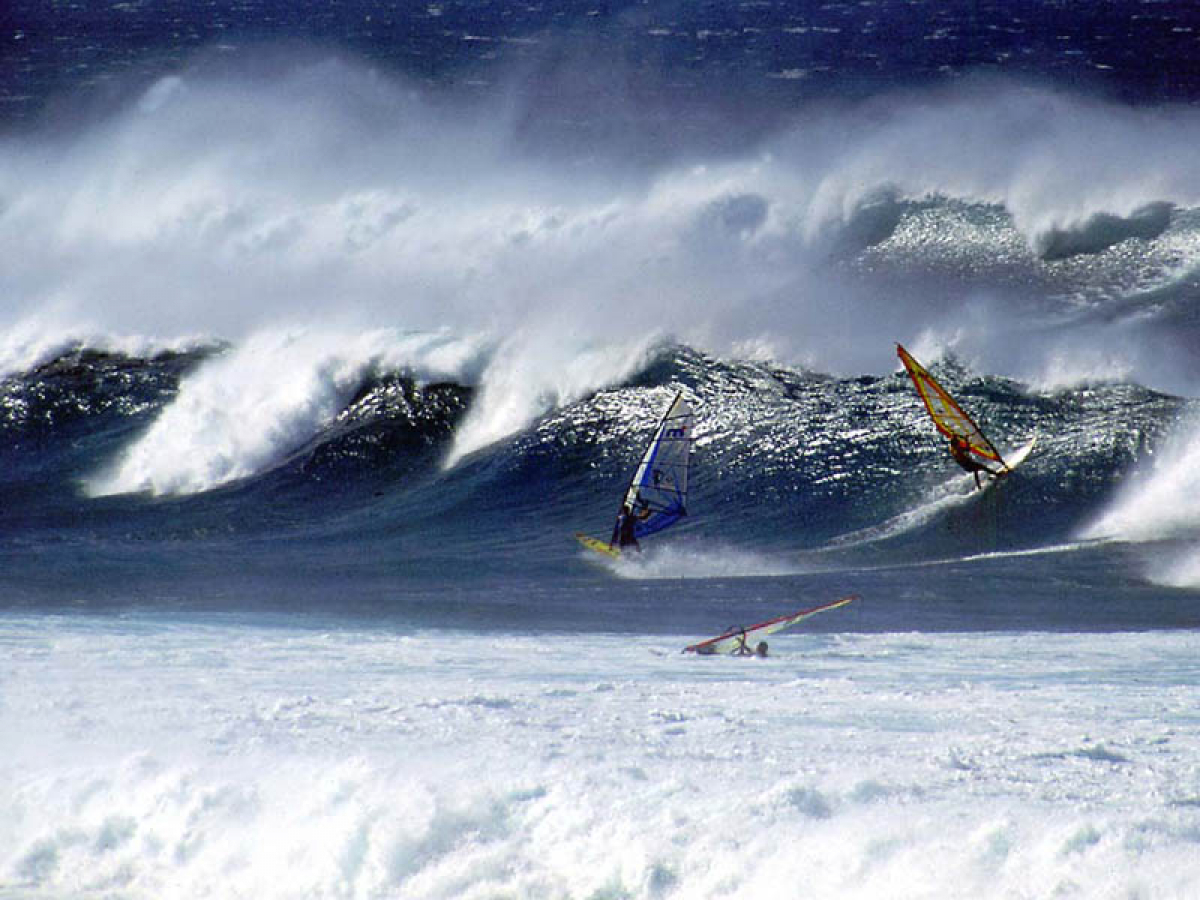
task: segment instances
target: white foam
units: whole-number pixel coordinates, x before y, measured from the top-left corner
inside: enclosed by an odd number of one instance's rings
[[[1200,544],[1192,544],[1183,548],[1154,554],[1147,566],[1147,577],[1153,583],[1169,587],[1184,589],[1194,589],[1200,587]]]
[[[191,625],[163,620],[5,617],[0,621],[5,687],[0,726],[0,895],[157,897],[246,896],[504,896],[791,897],[892,898],[1146,895],[1187,900],[1200,886],[1194,838],[1200,741],[1194,715],[1196,635],[1190,632],[1088,635],[776,635],[771,659],[695,658],[677,652],[688,638],[556,634],[553,639],[446,632],[394,634],[283,628],[260,623]]]
[[[92,496],[143,491],[158,495],[200,492],[261,472],[282,461],[331,422],[371,370],[408,370],[419,379],[469,379],[463,374],[474,368],[481,348],[473,342],[452,340],[438,334],[404,335],[382,331],[344,335],[298,331],[258,333],[222,357],[210,361],[182,382],[178,396],[164,409],[147,432],[134,442],[110,470],[92,477],[85,486]]]
[[[1137,368],[1130,359],[1134,354],[1124,353],[1110,347],[1091,345],[1082,334],[1079,339],[1062,342],[1057,349],[1048,352],[1043,361],[1041,370],[1029,379],[1039,391],[1054,392],[1092,384],[1119,383],[1129,380]]]
[[[458,431],[444,465],[450,467],[472,452],[519,431],[539,417],[559,406],[571,403],[590,392],[606,385],[619,383],[630,376],[644,363],[655,342],[653,334],[630,343],[597,346],[593,342],[572,340],[539,329],[536,333],[520,334],[505,342],[491,358],[480,380],[480,392],[466,419]]]
[[[78,321],[69,323],[58,317],[52,308],[13,322],[0,332],[0,378],[25,373],[78,347],[141,358],[168,351],[182,351],[204,345],[203,338],[187,336],[163,338],[146,335],[109,333]]]
[[[942,483],[934,485],[927,489],[914,506],[899,513],[875,525],[839,536],[829,542],[830,547],[851,547],[890,539],[921,528],[937,518],[955,509],[977,501],[979,493],[971,474],[960,474]]]
[[[637,579],[670,579],[775,576],[797,574],[810,570],[795,561],[742,549],[718,542],[706,543],[702,547],[673,539],[667,542],[656,542],[647,538],[643,552],[625,553],[612,564],[613,571],[621,577]]]
[[[501,340],[553,318],[559,337],[572,344],[573,331],[603,332],[602,343],[625,342],[659,329],[717,351],[767,340],[781,360],[804,359],[830,371],[886,371],[887,357],[872,348],[934,324],[966,330],[983,345],[1002,311],[985,320],[966,309],[952,315],[920,294],[878,296],[846,282],[827,265],[827,254],[880,208],[906,198],[938,196],[1007,206],[1029,238],[1104,213],[1124,216],[1151,202],[1200,205],[1200,179],[1184,161],[1200,127],[1194,109],[1136,111],[1048,91],[1002,85],[903,95],[887,106],[827,106],[798,113],[794,127],[740,153],[684,165],[668,161],[635,176],[620,167],[582,167],[549,151],[532,157],[512,139],[511,104],[466,108],[431,103],[416,87],[347,61],[309,56],[265,74],[173,73],[111,119],[78,131],[10,139],[0,149],[6,310],[19,316],[55,304],[67,321],[92,321],[101,332],[171,336],[196,334],[232,340],[288,322],[354,321],[366,327],[448,328]],[[829,313],[852,302],[860,310],[851,323]]]

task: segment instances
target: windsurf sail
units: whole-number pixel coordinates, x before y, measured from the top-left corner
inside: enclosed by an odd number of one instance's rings
[[[856,597],[851,595],[826,604],[781,616],[749,626],[731,628],[716,637],[685,647],[683,652],[694,652],[702,655],[731,653],[744,646],[748,648],[752,637],[756,640],[794,625],[818,613],[838,608],[852,602]]]
[[[958,438],[964,441],[967,452],[985,460],[998,463],[1006,470],[1010,469],[994,446],[978,426],[950,395],[916,359],[901,345],[897,343],[897,354],[908,373],[930,417],[938,430],[948,438]]]
[[[676,396],[660,422],[652,439],[645,452],[625,494],[623,503],[634,513],[634,537],[641,538],[669,527],[685,516],[694,421],[694,413],[680,391]]]

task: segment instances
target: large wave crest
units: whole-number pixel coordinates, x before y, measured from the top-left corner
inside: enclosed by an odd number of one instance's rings
[[[0,146],[0,238],[8,340],[2,362],[12,371],[65,342],[125,335],[160,345],[191,336],[230,341],[232,353],[207,363],[112,471],[92,481],[94,491],[198,491],[267,467],[317,429],[380,361],[439,372],[481,388],[449,461],[524,427],[548,410],[629,376],[661,335],[726,356],[754,346],[756,354],[837,374],[889,371],[891,342],[923,335],[996,374],[1067,384],[1111,372],[1186,392],[1200,375],[1179,338],[1153,342],[1154,315],[1096,314],[1195,270],[1200,232],[1179,228],[1180,212],[1200,205],[1200,176],[1188,161],[1200,131],[1200,114],[1185,108],[1133,109],[1025,84],[976,84],[796,110],[774,129],[717,152],[687,128],[635,160],[532,141],[519,79],[504,85],[482,103],[452,99],[343,58],[281,55],[247,69],[193,67],[171,74],[100,121],[10,138]],[[1152,264],[1135,266],[1116,249],[1133,241],[1146,248]],[[979,279],[1003,257],[1012,277]],[[429,357],[449,345],[456,347],[447,363]],[[944,268],[948,241],[961,265]]]

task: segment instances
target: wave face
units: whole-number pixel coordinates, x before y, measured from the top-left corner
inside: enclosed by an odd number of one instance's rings
[[[1194,305],[1200,283],[1200,177],[1190,162],[1200,131],[1195,105],[1139,81],[1135,70],[1078,38],[1061,54],[1035,36],[1063,33],[1053,14],[1031,11],[1026,36],[949,21],[920,36],[923,55],[904,63],[877,27],[769,4],[732,10],[568,9],[554,22],[488,5],[467,26],[452,7],[424,7],[386,61],[375,39],[312,44],[301,27],[265,39],[244,21],[219,41],[181,42],[133,61],[119,40],[90,57],[67,37],[57,52],[79,54],[80,85],[29,76],[0,143],[0,316],[5,557],[14,598],[175,597],[242,593],[240,577],[283,599],[350,577],[359,595],[384,596],[397,578],[414,590],[493,579],[666,581],[699,574],[812,578],[968,560],[1008,580],[1035,553],[1048,585],[1060,576],[1145,590],[1190,586],[1200,519],[1187,499],[1200,359]],[[599,573],[585,565],[568,535],[579,528],[602,533],[656,418],[673,390],[685,390],[700,413],[693,512],[661,555]],[[935,367],[1005,450],[1037,433],[1037,453],[1000,489],[969,499],[894,362],[895,340]],[[1151,8],[1137,19],[1147,53],[1182,34]],[[1023,66],[951,65],[947,58],[1000,61],[1018,55]],[[596,71],[594,54],[607,47],[622,64]],[[877,13],[899,27],[904,8],[884,2]],[[1082,64],[1097,80],[1057,86]],[[972,4],[975,17],[1012,16],[988,4]],[[129,22],[151,30],[153,11],[137,9]]]
[[[267,466],[202,490],[155,474],[198,471],[168,456],[153,460],[143,449],[168,420],[188,441],[210,429],[208,460],[244,451],[254,458],[280,426],[264,418],[261,432],[231,440],[206,406],[179,403],[208,370],[225,371],[234,351],[221,345],[141,358],[76,349],[3,384],[6,565],[20,596],[41,600],[39,585],[71,594],[100,567],[112,580],[91,581],[86,595],[104,604],[167,578],[184,601],[199,587],[240,598],[245,579],[262,579],[292,598],[342,580],[371,596],[379,584],[419,593],[438,584],[479,591],[499,578],[552,585],[592,571],[569,535],[580,528],[605,535],[625,484],[672,391],[683,390],[698,412],[691,517],[641,557],[616,564],[606,576],[645,581],[796,576],[846,581],[883,571],[901,583],[920,584],[928,572],[988,559],[995,566],[1039,556],[1109,554],[1110,539],[1153,541],[1178,537],[1180,508],[1142,501],[1139,533],[1111,498],[1179,439],[1175,423],[1192,412],[1190,401],[1122,383],[1038,393],[1006,379],[976,374],[952,357],[933,369],[997,436],[1003,453],[1036,433],[1037,451],[1009,480],[980,495],[951,462],[903,373],[839,378],[766,362],[724,361],[684,346],[660,345],[630,380],[549,412],[530,427],[445,465],[480,395],[469,385],[421,380],[402,370],[363,374],[310,437],[292,440]],[[112,491],[113,472],[131,471],[146,466],[136,491]],[[206,451],[185,441],[171,447],[185,456]]]

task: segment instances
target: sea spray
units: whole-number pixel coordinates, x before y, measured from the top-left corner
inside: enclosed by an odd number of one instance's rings
[[[1098,518],[1082,531],[1081,536],[1090,539],[1104,538],[1140,541],[1160,539],[1192,532],[1200,523],[1200,507],[1194,501],[1200,490],[1200,433],[1193,419],[1179,424],[1169,439],[1154,454],[1143,457],[1140,469],[1134,470],[1111,503]]]
[[[589,166],[552,146],[530,147],[519,139],[512,106],[448,102],[405,80],[341,58],[281,55],[273,67],[180,70],[99,121],[13,138],[0,145],[4,289],[8,324],[49,307],[65,329],[173,340],[192,335],[235,343],[258,331],[291,327],[438,330],[502,340],[540,328],[570,343],[579,331],[607,344],[627,344],[658,332],[713,352],[768,341],[781,363],[800,361],[837,374],[887,370],[885,346],[927,328],[954,335],[994,372],[1020,377],[1059,351],[1057,327],[1079,313],[1121,301],[1127,267],[1114,249],[1135,243],[1160,262],[1137,277],[1138,289],[1167,285],[1197,259],[1186,214],[1200,199],[1195,175],[1177,163],[1200,129],[1192,110],[1135,111],[1065,92],[1000,81],[900,92],[883,101],[803,108],[735,150],[711,155],[688,148],[682,135],[663,155],[626,168],[600,156]],[[946,230],[934,229],[913,245],[910,218],[951,207],[984,223],[984,246],[964,247],[956,271],[969,273],[1003,259],[1008,277],[1044,292],[1038,304],[991,286],[964,297],[961,283],[922,267],[945,249]],[[1132,376],[1168,384],[1169,367],[1146,355],[1125,355]],[[1127,330],[1095,326],[1091,340],[1112,354],[1129,344]],[[1037,252],[1055,234],[1054,260]]]

